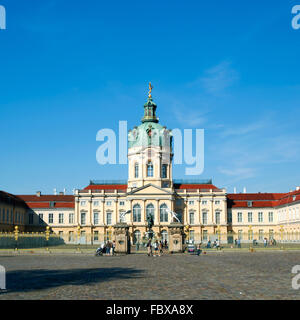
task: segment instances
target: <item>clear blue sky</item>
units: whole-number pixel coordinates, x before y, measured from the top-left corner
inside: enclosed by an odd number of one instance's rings
[[[236,0],[201,1],[197,0],[108,1],[96,0],[75,1],[59,0],[0,0],[7,10],[7,30],[0,30],[0,189],[17,194],[32,193],[40,189],[43,193],[52,193],[54,187],[59,190],[85,187],[91,179],[127,179],[127,165],[101,166],[96,162],[96,151],[99,145],[96,139],[96,132],[103,128],[118,129],[118,120],[128,120],[129,128],[138,125],[143,114],[143,105],[146,99],[148,80],[154,84],[153,97],[158,106],[160,122],[170,128],[205,128],[205,169],[200,178],[211,178],[218,187],[227,187],[229,192],[236,186],[239,192],[245,185],[248,192],[285,192],[300,185],[300,107],[300,31],[291,28],[291,8],[300,1]],[[184,176],[185,166],[174,166],[175,178],[192,178]]]

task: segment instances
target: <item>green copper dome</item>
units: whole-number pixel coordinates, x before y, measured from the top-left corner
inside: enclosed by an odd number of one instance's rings
[[[130,148],[134,147],[159,146],[163,147],[172,145],[172,135],[170,130],[163,126],[159,124],[159,120],[156,116],[156,111],[157,105],[153,102],[150,96],[144,106],[144,116],[142,120],[142,124],[129,131],[128,138],[128,147]]]

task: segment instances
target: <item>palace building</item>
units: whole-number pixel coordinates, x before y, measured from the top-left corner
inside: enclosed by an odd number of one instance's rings
[[[42,195],[40,192],[33,196],[26,195],[16,196],[6,194],[6,198],[0,197],[0,231],[12,230],[17,222],[16,217],[19,212],[25,230],[44,230],[47,225],[56,233],[71,242],[76,234],[80,233],[81,238],[96,242],[103,242],[112,237],[114,225],[119,222],[124,222],[128,223],[132,244],[146,236],[147,230],[147,216],[151,215],[154,222],[153,230],[156,237],[168,240],[168,226],[173,220],[170,210],[176,213],[184,228],[187,238],[196,242],[207,241],[212,235],[221,234],[222,241],[226,242],[238,238],[247,241],[254,239],[275,238],[281,233],[285,232],[300,240],[300,188],[288,193],[255,193],[227,194],[226,189],[216,187],[211,180],[173,180],[172,169],[173,150],[172,143],[172,131],[161,125],[156,115],[157,106],[153,101],[150,88],[149,96],[144,106],[144,115],[140,124],[128,132],[128,181],[92,181],[84,189],[76,190],[74,195]],[[13,217],[7,219],[7,213]]]

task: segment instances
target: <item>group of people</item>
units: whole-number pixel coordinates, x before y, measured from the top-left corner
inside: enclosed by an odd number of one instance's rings
[[[152,245],[152,241],[150,238],[147,243],[147,255],[150,256],[161,256],[163,253],[163,249],[166,248],[167,248],[167,241],[160,241],[156,240]]]
[[[216,248],[217,250],[221,250],[220,241],[219,239],[216,239],[213,243],[212,245],[211,240],[208,241],[206,247],[207,248]]]
[[[107,255],[113,256],[115,253],[115,241],[107,241],[106,243],[102,243],[100,247],[97,249],[96,254]]]

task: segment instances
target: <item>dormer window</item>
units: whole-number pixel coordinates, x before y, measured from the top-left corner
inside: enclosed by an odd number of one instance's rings
[[[253,201],[248,201],[248,207],[252,207],[253,205]]]
[[[296,201],[296,196],[294,194],[293,199],[293,201]]]

